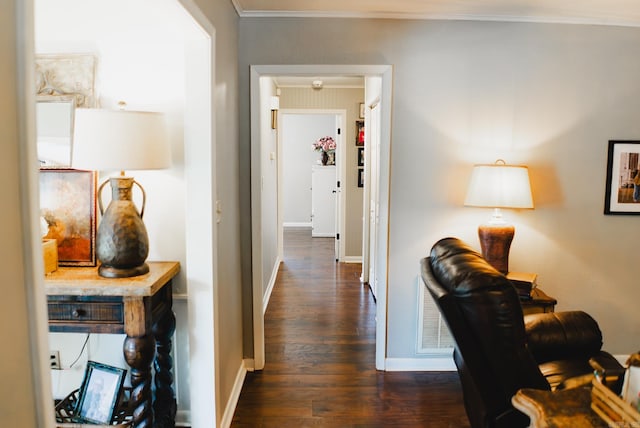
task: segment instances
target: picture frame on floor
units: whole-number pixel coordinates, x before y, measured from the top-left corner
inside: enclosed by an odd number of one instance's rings
[[[640,141],[630,140],[611,140],[608,144],[608,153],[606,175],[606,183],[604,213],[606,215],[640,215]]]
[[[90,360],[87,364],[83,381],[79,392],[79,396],[75,414],[78,421],[83,422],[89,422],[99,424],[110,424],[112,420],[121,394],[126,373],[125,369],[107,365]]]

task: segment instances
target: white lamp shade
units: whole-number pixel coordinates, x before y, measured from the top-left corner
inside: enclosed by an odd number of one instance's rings
[[[102,171],[109,170],[132,170],[163,169],[171,166],[171,156],[164,115],[160,113],[120,110],[85,109],[76,109],[73,142],[72,164],[74,168]]]
[[[527,166],[498,164],[475,165],[472,174],[464,205],[471,206],[497,208],[515,208],[530,209],[534,208],[528,171]]]

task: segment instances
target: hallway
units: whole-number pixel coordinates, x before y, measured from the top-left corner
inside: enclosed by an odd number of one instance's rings
[[[265,317],[266,366],[262,372],[248,373],[232,423],[232,427],[408,427],[459,428],[468,427],[457,373],[381,372],[375,370],[375,303],[367,287],[359,282],[361,264],[336,264],[334,257],[334,240],[330,238],[311,238],[310,229],[285,229],[284,257]]]

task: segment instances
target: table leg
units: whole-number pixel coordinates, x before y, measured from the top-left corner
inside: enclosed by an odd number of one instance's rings
[[[172,372],[173,368],[173,360],[170,353],[172,346],[172,339],[176,326],[176,320],[173,311],[169,310],[162,318],[155,323],[153,327],[156,343],[156,357],[154,361],[155,379],[155,400],[154,404],[155,422],[155,428],[174,427],[177,408],[173,386],[174,377]]]
[[[153,416],[151,383],[152,379],[151,364],[154,358],[155,352],[155,338],[151,335],[147,335],[140,337],[132,337],[127,335],[123,348],[125,359],[130,368],[132,390],[130,398],[130,407],[133,411],[133,426],[136,428],[151,428],[153,425]]]

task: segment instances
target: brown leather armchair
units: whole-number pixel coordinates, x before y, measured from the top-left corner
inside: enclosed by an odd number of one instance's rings
[[[454,359],[462,385],[465,408],[472,427],[493,427],[516,428],[529,426],[529,418],[511,405],[511,397],[521,388],[552,390],[590,382],[589,376],[594,370],[591,359],[611,373],[623,374],[623,368],[611,355],[601,350],[602,336],[596,320],[584,312],[579,311],[533,314],[524,317],[518,294],[508,279],[485,261],[480,254],[457,238],[445,238],[434,245],[429,256],[421,261],[421,272],[424,283],[435,301],[455,340]]]

